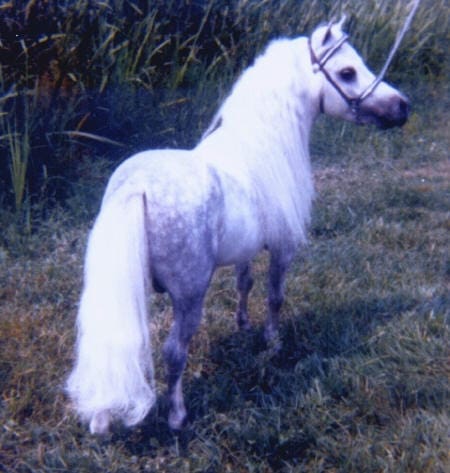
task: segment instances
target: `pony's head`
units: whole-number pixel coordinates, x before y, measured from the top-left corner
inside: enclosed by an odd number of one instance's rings
[[[396,126],[402,126],[407,120],[409,109],[408,100],[398,91],[385,82],[376,83],[374,74],[368,69],[358,54],[348,42],[348,36],[341,30],[346,17],[343,17],[340,22],[318,27],[312,34],[309,40],[309,47],[312,66],[315,73],[320,76],[321,84],[320,107],[321,111],[332,116],[339,117],[361,124],[374,124],[381,128],[388,128]]]

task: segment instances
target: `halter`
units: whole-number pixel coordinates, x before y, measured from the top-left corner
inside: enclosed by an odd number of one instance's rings
[[[362,92],[359,97],[351,97],[346,94],[339,85],[332,77],[325,68],[325,66],[328,61],[340,48],[349,38],[348,34],[344,34],[321,58],[317,57],[312,47],[311,40],[309,37],[308,43],[311,59],[313,66],[313,71],[316,72],[321,71],[329,82],[346,102],[354,114],[358,114],[359,108],[362,101],[372,93],[378,83],[373,86],[377,79]],[[324,111],[323,100],[321,97],[320,108],[322,114]]]
[[[346,33],[328,50],[324,54],[321,58],[317,58],[311,43],[311,38],[307,39],[314,72],[321,71],[330,83],[347,103],[353,113],[357,116],[362,102],[373,93],[376,88],[383,79],[386,72],[405,34],[409,27],[421,0],[415,0],[401,31],[397,36],[395,42],[381,71],[371,84],[357,97],[349,97],[334,80],[324,67],[326,63],[335,53],[349,39]],[[323,98],[320,99],[320,112],[324,113]]]

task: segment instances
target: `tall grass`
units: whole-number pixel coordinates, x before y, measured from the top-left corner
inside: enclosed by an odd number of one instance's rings
[[[32,117],[30,117],[30,112],[27,99],[21,96],[23,106],[21,116],[16,108],[10,111],[4,111],[0,112],[0,143],[3,142],[9,156],[9,163],[10,179],[14,198],[14,202],[16,211],[20,211],[22,206],[26,190],[27,176],[27,168],[30,152],[30,138],[32,122]],[[12,90],[2,98],[1,102],[4,103],[13,98],[19,102],[19,93]],[[0,83],[4,83],[2,71],[0,68]]]
[[[31,200],[40,199],[43,187],[47,196],[62,201],[70,194],[72,183],[80,178],[79,162],[106,155],[113,165],[134,151],[146,147],[190,147],[197,141],[217,105],[241,69],[246,66],[271,38],[282,35],[308,34],[316,24],[347,13],[348,29],[356,46],[372,67],[379,69],[410,7],[409,2],[385,0],[323,2],[318,0],[240,1],[205,0],[194,2],[172,0],[96,2],[81,0],[62,2],[41,2],[20,0],[4,4],[0,10],[2,80],[0,85],[2,118],[11,125],[2,132],[13,136],[0,142],[9,159],[0,162],[0,174],[3,178],[3,201],[21,202],[21,187],[14,184],[22,175]],[[444,81],[448,70],[447,44],[449,27],[449,7],[446,1],[422,0],[421,6],[387,77],[414,86],[421,80]],[[10,90],[35,99],[28,112],[15,122],[22,101],[9,94]],[[14,137],[26,130],[28,158],[18,157]],[[7,179],[7,171],[19,158],[23,167]]]

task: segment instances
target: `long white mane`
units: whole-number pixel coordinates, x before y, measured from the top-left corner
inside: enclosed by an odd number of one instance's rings
[[[267,232],[275,237],[281,232],[289,231],[300,241],[306,240],[306,227],[309,221],[313,189],[308,151],[310,130],[318,109],[312,83],[317,80],[311,71],[306,37],[293,40],[283,39],[273,41],[262,55],[257,58],[254,64],[245,70],[220,108],[198,147],[212,164],[231,175],[242,182],[246,180],[249,188],[256,189],[260,203],[266,210]]]

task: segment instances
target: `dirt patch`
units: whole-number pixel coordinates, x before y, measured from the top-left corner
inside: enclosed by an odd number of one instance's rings
[[[438,179],[446,180],[448,183],[448,179],[450,176],[450,160],[445,161],[438,161],[430,165],[430,164],[414,169],[410,169],[402,171],[401,176],[409,178],[419,178],[431,180]]]

